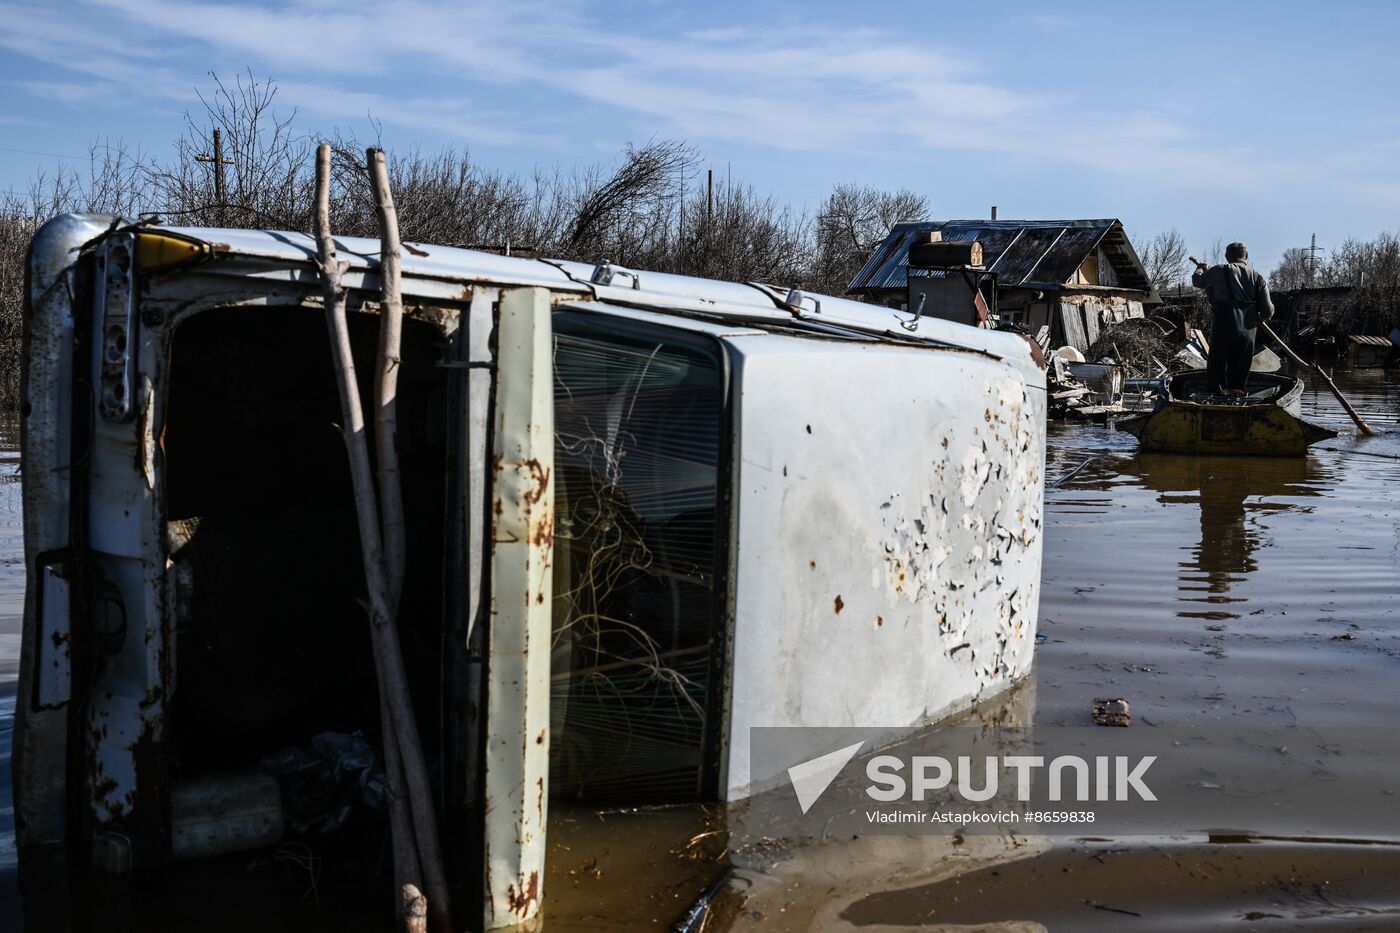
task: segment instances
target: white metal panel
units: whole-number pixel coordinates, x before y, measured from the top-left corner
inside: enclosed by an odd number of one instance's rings
[[[492,526],[491,603],[487,649],[486,767],[485,772],[486,928],[496,928],[525,922],[538,914],[544,876],[548,778],[553,522],[553,454],[554,450],[551,297],[546,289],[503,290],[498,323]]]
[[[71,690],[70,592],[69,581],[62,577],[54,566],[46,566],[39,570],[42,590],[39,605],[42,616],[39,627],[38,650],[35,673],[37,684],[35,694],[38,706],[46,708],[58,707],[68,703]]]
[[[600,299],[642,304],[655,303],[658,307],[681,306],[713,311],[744,311],[791,318],[787,312],[780,312],[768,294],[750,285],[639,269],[635,270],[618,267],[619,273],[611,285],[593,285]],[[596,266],[584,263],[551,259],[552,264],[565,271],[577,283],[590,283]]]
[[[794,311],[784,305],[789,293],[785,288],[758,283],[742,284],[640,270],[628,270],[628,274],[614,279],[614,284],[592,287],[599,301],[642,308],[696,312],[744,322],[770,321],[781,324],[793,324]],[[972,327],[930,317],[915,320],[913,313],[843,298],[807,293],[796,315],[815,323],[848,328],[877,339],[888,336],[907,342],[928,342],[972,349],[1006,358],[1029,373],[1034,368],[1027,345],[1015,334]],[[588,283],[595,267],[583,263],[560,261],[555,263],[577,282]]]
[[[871,345],[852,345],[771,336],[729,339],[736,380],[738,461],[734,484],[734,631],[730,675],[732,685],[725,785],[729,800],[745,797],[779,776],[750,773],[748,728],[755,726],[862,726],[904,729],[946,717],[1008,687],[1027,673],[1032,662],[1040,579],[1044,441],[1044,377],[1028,386],[1019,369],[979,354]]]
[[[404,252],[402,269],[405,279],[420,277],[467,283],[537,286],[577,290],[561,271],[548,263],[447,246],[411,244],[415,248]],[[220,253],[296,262],[314,263],[317,245],[312,237],[304,233],[273,231],[185,227],[153,227],[217,246]],[[379,239],[335,237],[337,255],[354,270],[377,268],[380,245]]]
[[[467,474],[467,578],[468,582],[466,638],[470,639],[480,611],[485,551],[482,540],[485,523],[481,518],[488,508],[486,468],[491,384],[491,337],[494,320],[494,306],[500,294],[496,289],[477,288],[473,292],[466,326],[468,363],[472,365],[467,380],[466,470]]]

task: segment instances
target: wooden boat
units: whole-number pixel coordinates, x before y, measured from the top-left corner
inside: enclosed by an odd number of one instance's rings
[[[1221,396],[1209,385],[1205,372],[1194,371],[1168,375],[1163,380],[1163,389],[1156,407],[1150,413],[1117,422],[1117,428],[1138,437],[1142,450],[1176,453],[1219,455],[1301,456],[1310,444],[1336,436],[1337,432],[1303,420],[1299,415],[1303,380],[1278,373],[1250,373],[1244,397]]]

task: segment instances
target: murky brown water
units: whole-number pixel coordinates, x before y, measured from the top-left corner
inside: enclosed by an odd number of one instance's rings
[[[1138,726],[1306,725],[1319,730],[1392,723],[1400,709],[1400,600],[1395,599],[1400,566],[1400,380],[1373,371],[1341,375],[1339,382],[1366,419],[1388,434],[1378,438],[1341,437],[1294,461],[1137,455],[1133,439],[1100,425],[1052,425],[1048,469],[1051,483],[1090,460],[1065,484],[1048,490],[1040,646],[1034,679],[999,702],[999,712],[1041,725],[1086,725],[1093,696],[1128,697]],[[611,813],[553,802],[545,922],[546,930],[668,929],[708,887],[716,900],[704,930],[908,929],[1087,930],[1400,930],[1400,837],[1329,838],[1325,825],[1310,839],[1273,839],[1268,825],[1239,827],[1230,837],[1084,839],[1029,837],[869,837],[729,852],[717,814],[694,808]],[[0,476],[0,687],[0,703],[10,704],[22,574],[16,562],[18,507]],[[1348,422],[1324,388],[1304,397],[1305,415],[1335,427]],[[6,842],[0,842],[0,929],[15,905]],[[1201,748],[1203,768],[1230,749]],[[0,838],[10,815],[0,811]]]

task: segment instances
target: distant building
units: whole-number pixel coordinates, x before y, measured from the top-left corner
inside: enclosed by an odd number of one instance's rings
[[[1355,288],[1348,286],[1320,286],[1270,292],[1275,307],[1276,329],[1307,344],[1318,336],[1331,336],[1338,324],[1350,316],[1350,312],[1356,302]]]
[[[1347,334],[1347,338],[1340,348],[1347,366],[1357,368],[1388,367],[1395,365],[1396,355],[1396,346],[1390,336]]]
[[[1096,340],[1103,326],[1144,314],[1144,307],[1161,301],[1118,219],[1041,221],[1011,220],[948,220],[897,224],[851,283],[847,292],[894,308],[907,303],[907,252],[919,234],[936,230],[945,241],[979,241],[983,248],[985,270],[994,274],[998,323],[1015,323],[1034,337],[1042,327],[1048,328],[1051,346],[1071,345],[1082,351]]]

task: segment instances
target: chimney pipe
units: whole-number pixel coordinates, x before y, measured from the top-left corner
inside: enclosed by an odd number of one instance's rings
[[[991,217],[990,219],[994,221],[997,220],[998,210],[997,206],[993,205],[991,208]]]

